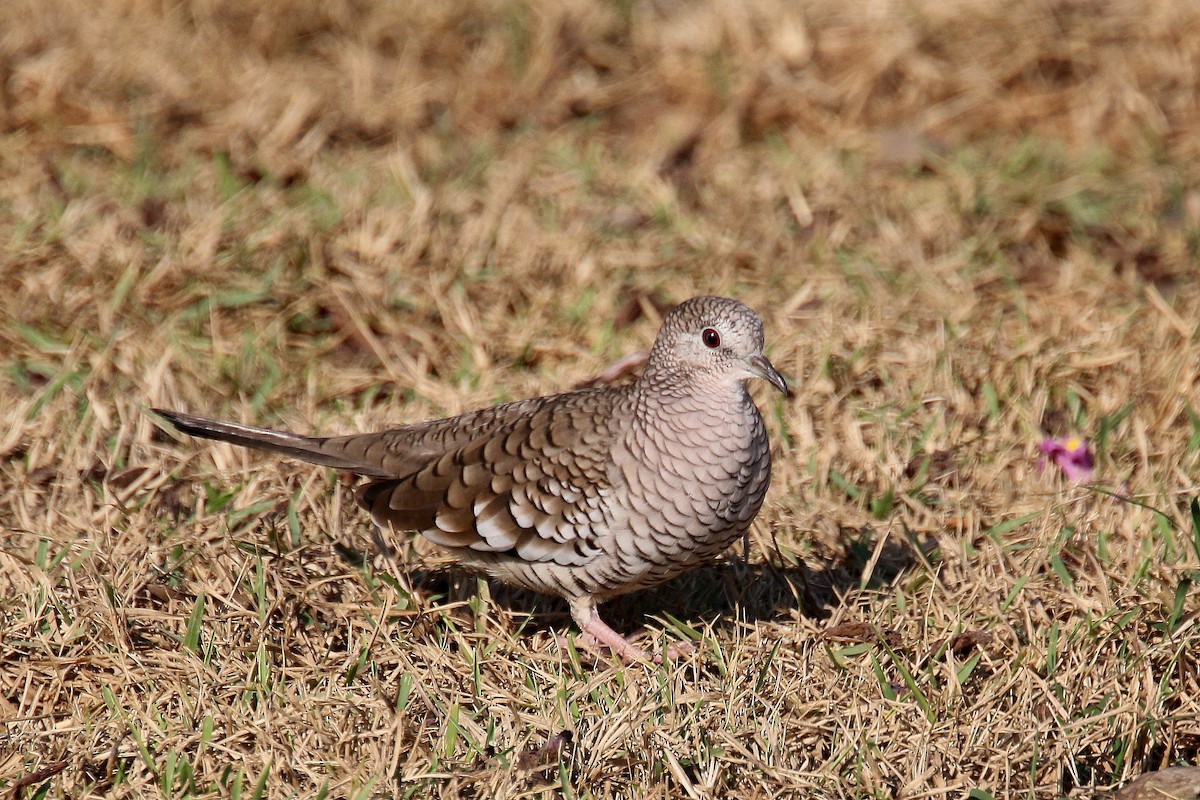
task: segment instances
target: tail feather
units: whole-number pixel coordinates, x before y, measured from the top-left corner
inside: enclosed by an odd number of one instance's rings
[[[243,425],[236,423],[208,418],[170,410],[154,408],[154,412],[168,421],[179,431],[192,436],[228,442],[240,446],[277,453],[310,463],[346,471],[365,476],[378,478],[395,477],[379,465],[356,460],[327,448],[329,439]]]

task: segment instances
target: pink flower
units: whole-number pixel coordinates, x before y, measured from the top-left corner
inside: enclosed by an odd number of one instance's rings
[[[1072,437],[1064,441],[1050,438],[1044,439],[1039,445],[1040,456],[1038,462],[1038,469],[1040,473],[1048,460],[1053,461],[1062,471],[1069,481],[1077,484],[1089,480],[1094,472],[1094,464],[1087,442],[1077,437]]]

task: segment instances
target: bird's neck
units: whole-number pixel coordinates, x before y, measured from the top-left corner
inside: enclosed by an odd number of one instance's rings
[[[646,404],[665,409],[684,407],[699,408],[708,406],[731,407],[746,401],[749,397],[746,380],[717,379],[680,368],[657,366],[646,370],[636,384],[636,392]]]

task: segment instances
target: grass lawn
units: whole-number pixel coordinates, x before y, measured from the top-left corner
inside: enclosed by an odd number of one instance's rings
[[[11,1],[0,5],[0,784],[5,798],[1045,798],[1098,796],[1146,772],[1200,763],[1200,6],[1190,0],[810,0],[366,2],[362,0]],[[772,488],[746,542],[720,562],[604,608],[618,631],[647,627],[650,646],[694,638],[698,652],[663,666],[627,668],[556,645],[573,628],[564,603],[480,580],[419,539],[380,553],[345,475],[159,431],[147,410],[155,405],[303,432],[362,432],[569,388],[650,342],[666,308],[703,292],[738,297],[763,315],[770,359],[796,388],[791,400],[757,386],[776,456]],[[1073,482],[1038,445],[1085,441],[1095,469]]]

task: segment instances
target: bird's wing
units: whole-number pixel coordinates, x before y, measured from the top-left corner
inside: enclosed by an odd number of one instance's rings
[[[397,477],[371,481],[360,488],[358,498],[378,526],[403,531],[418,531],[435,543],[449,548],[508,555],[527,561],[573,565],[585,563],[596,553],[595,528],[605,520],[605,499],[612,489],[609,466],[620,415],[612,413],[624,396],[620,390],[608,388],[561,395],[492,424],[480,419],[466,428],[472,435],[435,428],[409,442],[408,463],[422,462],[407,474],[397,471]],[[424,459],[412,458],[421,445],[447,442],[451,445]]]

